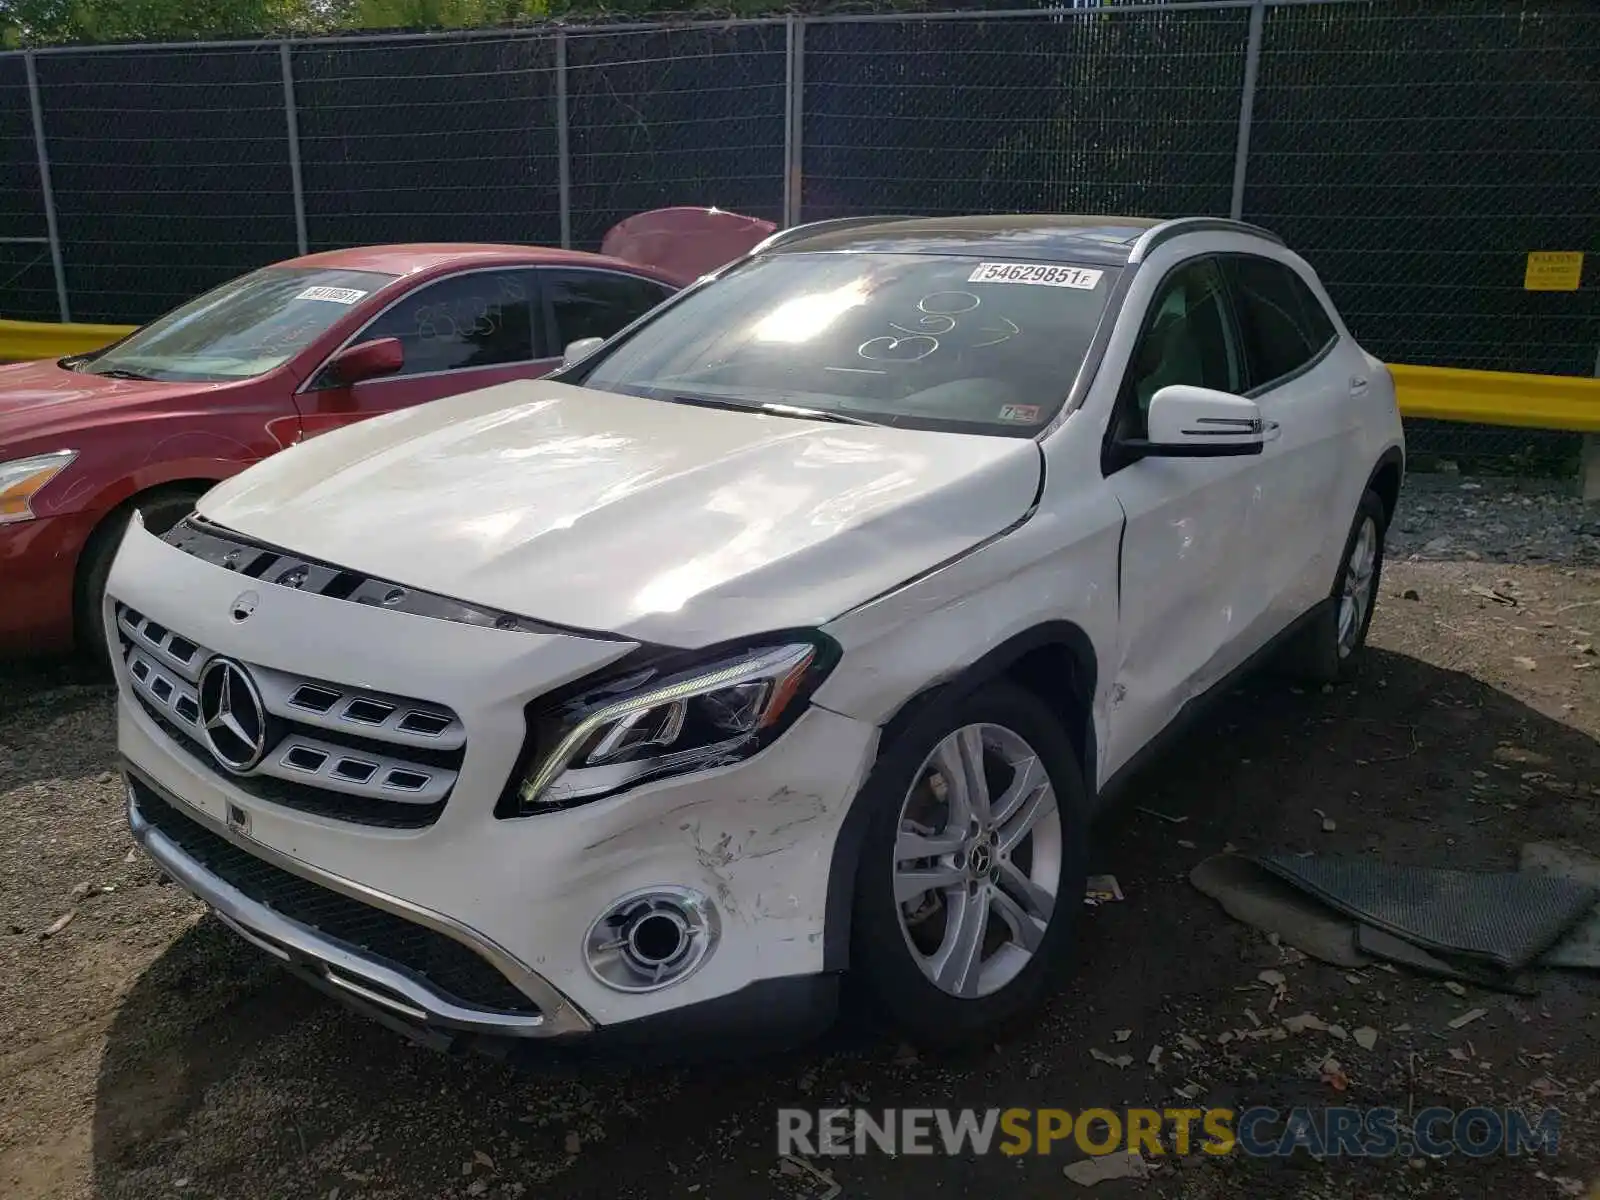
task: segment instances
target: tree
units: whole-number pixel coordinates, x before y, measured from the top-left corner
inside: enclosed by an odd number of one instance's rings
[[[338,22],[343,27],[366,29],[419,29],[484,27],[520,20],[543,19],[551,14],[548,0],[354,0],[351,12]]]
[[[357,30],[475,28],[600,12],[643,15],[715,8],[738,13],[782,11],[782,0],[0,0],[0,45],[7,47],[83,42],[198,40]]]
[[[145,40],[176,40],[248,37],[281,32],[305,32],[324,26],[328,6],[325,0],[0,0],[0,25],[8,45]]]

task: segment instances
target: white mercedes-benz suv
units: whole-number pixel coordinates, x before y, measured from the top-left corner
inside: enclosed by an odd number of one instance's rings
[[[1230,678],[1271,651],[1323,681],[1342,677],[1363,646],[1405,464],[1391,374],[1352,339],[1311,268],[1271,233],[1227,220],[1028,216],[850,219],[788,229],[598,346],[577,344],[557,376],[464,394],[309,440],[216,487],[166,536],[131,527],[111,571],[105,613],[120,689],[120,740],[132,832],[156,862],[242,936],[328,991],[423,1042],[504,1051],[679,1042],[691,1032],[803,1034],[830,1020],[847,972],[912,1041],[949,1044],[986,1035],[1045,995],[1069,959],[1093,815],[1142,757]]]

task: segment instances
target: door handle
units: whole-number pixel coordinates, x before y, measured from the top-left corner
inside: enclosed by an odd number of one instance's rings
[[[1349,382],[1350,394],[1353,396],[1362,395],[1368,390],[1369,382],[1367,378],[1362,376],[1352,376]]]

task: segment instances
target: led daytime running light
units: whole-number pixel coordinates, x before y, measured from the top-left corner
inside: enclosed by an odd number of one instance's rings
[[[761,678],[774,678],[774,686],[757,728],[766,728],[795,695],[799,681],[816,657],[817,649],[810,645],[785,645],[762,655],[604,706],[581,720],[561,741],[534,776],[520,789],[523,803],[534,803],[560,776],[580,748],[603,726],[637,713],[728,686]]]

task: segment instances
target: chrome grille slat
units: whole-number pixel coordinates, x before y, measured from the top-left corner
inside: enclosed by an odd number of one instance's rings
[[[265,799],[333,816],[356,800],[369,803],[344,819],[371,821],[359,812],[380,811],[407,815],[395,821],[412,826],[432,823],[456,784],[465,747],[465,729],[451,710],[425,701],[309,678],[254,664],[242,664],[258,690],[266,713],[268,749],[255,767],[237,775],[218,764],[203,732],[199,679],[214,653],[119,602],[114,610],[130,687],[165,735],[185,744],[183,749],[245,791],[255,790]],[[295,803],[294,796],[323,798]]]
[[[335,690],[307,684],[299,687],[291,696],[288,703],[291,707],[314,713],[326,713],[340,700],[340,693]]]
[[[299,746],[287,748],[280,757],[280,762],[285,766],[295,770],[313,774],[320,770],[328,760],[328,756],[320,751],[315,751]]]
[[[411,804],[432,805],[446,797],[455,784],[458,772],[396,758],[355,750],[295,733],[285,738],[257,769],[258,773],[293,781],[314,784],[329,790]],[[388,776],[397,771],[422,776],[428,781],[420,788],[402,788],[389,785]],[[341,764],[371,765],[372,771],[359,781],[338,774]],[[322,755],[322,760],[314,770],[294,765],[287,759],[298,751],[308,755]]]
[[[429,713],[418,710],[410,710],[402,717],[397,727],[400,732],[414,733],[420,736],[437,739],[449,728],[449,721],[438,714]]]
[[[117,620],[119,628],[137,645],[162,666],[177,674],[192,684],[197,682],[206,654],[201,648],[171,631],[159,626],[134,610],[119,606]],[[194,652],[187,660],[172,652],[171,647],[174,642],[193,648]],[[160,636],[152,637],[148,631],[152,627],[156,628]]]
[[[366,725],[381,726],[396,712],[395,706],[373,701],[362,697],[351,701],[345,705],[340,714],[341,719]]]
[[[198,722],[198,697],[192,685],[168,670],[148,648],[141,643],[130,649],[127,659],[132,687],[148,702],[164,712],[179,728],[199,741]],[[164,696],[157,688],[163,682],[171,689]]]
[[[302,724],[393,744],[431,750],[456,750],[465,745],[465,730],[458,718],[446,709],[371,689],[348,687],[319,680],[313,681],[273,669],[253,666],[252,672],[268,713]],[[438,718],[444,725],[438,734],[411,731],[401,726],[411,712]],[[353,719],[346,715],[353,704],[386,708],[384,720],[376,722]],[[295,700],[310,689],[337,695],[322,712]]]

